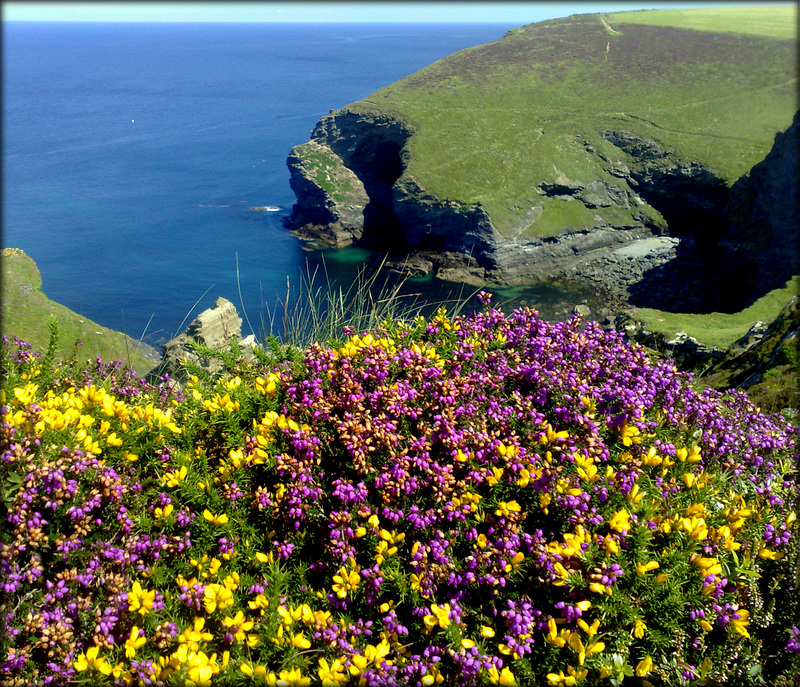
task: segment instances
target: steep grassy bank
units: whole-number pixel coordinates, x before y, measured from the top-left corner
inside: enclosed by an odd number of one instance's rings
[[[42,291],[42,277],[34,261],[21,250],[12,248],[4,248],[0,257],[2,268],[2,318],[0,328],[3,336],[16,336],[30,343],[35,350],[42,351],[47,347],[49,338],[48,321],[53,317],[58,323],[59,340],[56,352],[59,357],[68,357],[74,354],[79,359],[99,357],[108,360],[121,360],[132,369],[141,374],[151,369],[160,359],[160,355],[154,348],[121,333],[102,326],[49,299]],[[81,346],[75,347],[76,340],[84,342]]]

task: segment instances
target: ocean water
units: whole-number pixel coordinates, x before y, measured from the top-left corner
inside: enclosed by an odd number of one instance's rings
[[[501,38],[510,24],[140,24],[3,22],[3,187],[2,246],[22,248],[39,265],[46,295],[97,322],[157,345],[177,334],[193,317],[223,295],[247,316],[243,333],[263,334],[268,315],[288,288],[313,271],[347,287],[363,264],[374,264],[380,257],[359,249],[310,252],[281,225],[294,201],[285,160],[291,146],[306,141],[319,118],[455,51]],[[559,319],[584,295],[553,284],[501,294],[539,308],[545,318]],[[429,279],[408,282],[403,289],[430,301],[472,293],[471,288]],[[255,212],[250,207],[279,205],[279,212]]]

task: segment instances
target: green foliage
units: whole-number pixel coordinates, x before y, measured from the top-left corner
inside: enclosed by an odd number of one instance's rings
[[[267,308],[267,316],[264,328],[267,332],[266,338],[273,355],[286,356],[315,342],[339,342],[351,332],[371,331],[398,321],[411,321],[430,306],[413,295],[402,295],[403,281],[391,280],[382,272],[385,260],[371,270],[365,266],[360,269],[355,279],[346,287],[332,283],[327,274],[320,275],[316,269],[302,276],[299,285],[292,288],[287,279],[287,293],[273,309]],[[453,314],[460,312],[466,299],[440,303]]]
[[[320,152],[320,147],[306,144],[295,148],[296,154],[301,157],[307,169],[313,176],[318,185],[337,202],[344,202],[352,191],[352,182],[347,179],[343,179],[338,172],[341,166],[340,162],[334,159],[328,154]]]

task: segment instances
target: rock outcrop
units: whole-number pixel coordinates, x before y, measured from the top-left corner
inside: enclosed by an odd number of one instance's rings
[[[213,375],[222,369],[222,364],[218,359],[198,353],[191,347],[190,342],[195,342],[215,351],[229,351],[233,341],[238,345],[246,362],[254,361],[253,349],[257,346],[253,335],[243,338],[241,330],[242,320],[233,304],[220,296],[213,307],[204,311],[180,334],[163,345],[163,357],[161,363],[147,374],[148,380],[155,381],[167,374],[173,383],[183,387],[188,380],[189,375],[186,370],[184,361],[196,365]]]
[[[782,367],[787,368],[792,393],[796,398],[800,389],[796,375],[798,362],[798,342],[800,342],[800,298],[795,295],[771,323],[757,322],[740,340],[733,344],[725,357],[707,371],[706,378],[719,386],[748,389],[764,382],[768,373]]]
[[[327,246],[342,247],[353,243],[384,248],[388,246],[399,247],[403,242],[397,234],[397,223],[392,205],[392,187],[402,173],[404,146],[413,132],[405,122],[387,115],[357,114],[344,111],[340,114],[323,117],[313,131],[311,141],[293,148],[288,159],[291,187],[298,199],[287,224],[300,236]]]
[[[364,229],[364,211],[370,200],[358,178],[330,148],[312,140],[306,144],[293,148],[289,158],[290,185],[300,202],[294,205],[290,221],[300,237],[338,248],[345,247],[360,239]]]
[[[647,329],[644,324],[628,311],[622,311],[604,321],[602,325],[622,332],[631,340],[641,344],[659,353],[671,357],[682,370],[693,370],[699,367],[707,367],[725,358],[725,351],[715,346],[708,345],[681,331],[668,335],[661,332],[654,332]]]

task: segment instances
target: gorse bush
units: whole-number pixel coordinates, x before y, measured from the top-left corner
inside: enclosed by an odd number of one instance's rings
[[[3,524],[0,674],[6,684],[267,685],[714,685],[791,684],[800,671],[795,520],[797,431],[782,415],[765,416],[742,395],[698,390],[667,361],[651,362],[642,349],[579,319],[548,324],[527,308],[506,315],[488,305],[481,314],[398,321],[301,350],[277,345],[256,364],[233,363],[213,381],[193,378],[183,396],[150,387],[99,361],[88,367],[44,365],[19,342],[5,342],[2,447]]]

